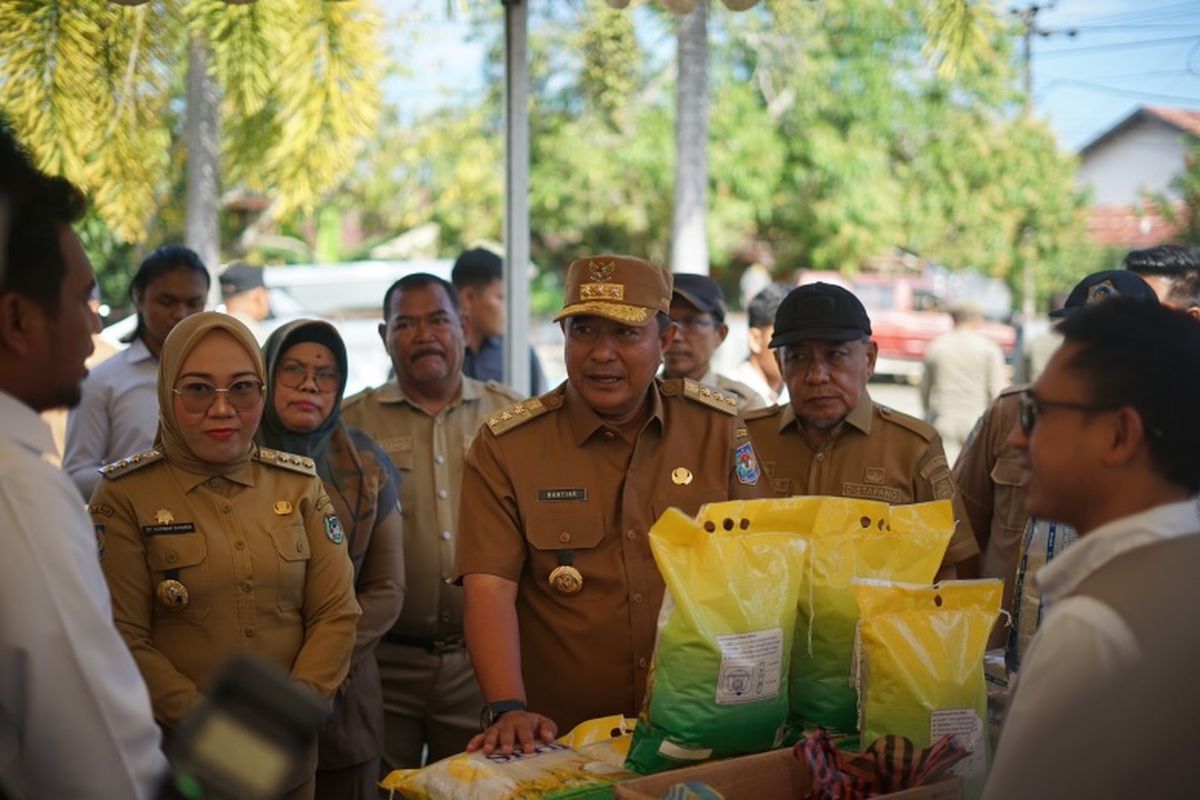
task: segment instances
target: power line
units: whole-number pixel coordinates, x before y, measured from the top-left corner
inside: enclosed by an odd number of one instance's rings
[[[1178,70],[1166,70],[1091,76],[1094,80],[1115,80],[1190,75],[1194,74],[1191,70],[1185,69]],[[1064,76],[1042,75],[1040,80],[1046,81],[1063,80],[1071,80]]]
[[[1186,2],[1171,6],[1164,6],[1157,8],[1146,9],[1103,15],[1093,18],[1087,22],[1114,22],[1131,18],[1135,20],[1152,19],[1163,17],[1185,16],[1196,13],[1196,4],[1192,2]]]
[[[1064,78],[1053,81],[1041,87],[1041,94],[1051,89],[1056,85],[1063,84],[1077,86],[1114,95],[1138,98],[1152,98],[1172,102],[1179,102],[1195,104],[1200,104],[1200,97],[1189,97],[1148,92],[1109,86],[1081,80]]]
[[[1119,49],[1128,49],[1153,46],[1161,44],[1176,43],[1188,41],[1195,41],[1200,39],[1200,35],[1188,35],[1190,36],[1173,37],[1100,45],[1076,48],[1064,48],[1037,52],[1038,58],[1066,55],[1071,55],[1088,52],[1101,52]]]

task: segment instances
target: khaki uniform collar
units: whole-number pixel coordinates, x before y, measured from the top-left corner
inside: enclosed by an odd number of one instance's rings
[[[599,430],[612,427],[600,418],[568,380],[564,384],[564,405],[566,409],[570,426],[577,446],[580,446]],[[664,421],[664,413],[660,389],[661,383],[659,379],[655,379],[649,388],[652,398],[652,414],[647,424],[656,419],[661,429]]]
[[[864,389],[857,404],[846,417],[844,421],[864,434],[869,435],[874,415],[874,404],[868,392]],[[797,430],[802,432],[800,424],[796,417],[792,404],[790,402],[781,410],[778,430],[781,433],[790,426],[794,426]]]
[[[406,403],[415,407],[420,407],[408,397],[399,383],[397,378],[393,377],[374,391],[374,399],[383,404],[391,404]],[[475,401],[482,398],[486,387],[484,383],[463,375],[458,396],[451,402],[447,408],[452,408],[463,401]]]
[[[253,456],[250,460],[231,471],[218,476],[210,474],[202,474],[193,472],[175,464],[167,462],[168,467],[174,474],[183,491],[188,492],[212,478],[216,477],[248,487],[255,487],[254,472],[254,465],[256,460]]]

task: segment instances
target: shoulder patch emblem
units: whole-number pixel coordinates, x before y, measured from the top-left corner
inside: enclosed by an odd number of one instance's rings
[[[732,395],[727,395],[690,379],[683,379],[683,387],[682,396],[730,415],[737,415],[737,398]]]
[[[102,467],[98,470],[101,475],[108,479],[116,479],[135,470],[163,459],[163,454],[155,448],[116,461]]]
[[[317,476],[315,462],[310,458],[268,448],[260,447],[257,451],[255,458],[263,463],[311,476]]]
[[[112,517],[115,512],[111,507],[103,504],[88,504],[88,512],[91,514],[99,514],[108,517]]]
[[[547,411],[545,404],[538,398],[533,398],[515,404],[492,414],[485,422],[494,436],[499,436],[539,416]]]
[[[748,441],[736,448],[734,458],[734,469],[739,482],[746,485],[757,485],[761,471],[752,443]]]
[[[324,518],[324,527],[327,538],[335,545],[341,545],[345,540],[345,534],[341,523],[337,516],[332,513],[327,513]]]

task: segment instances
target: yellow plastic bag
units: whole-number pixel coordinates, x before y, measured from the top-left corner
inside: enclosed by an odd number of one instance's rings
[[[418,800],[516,800],[522,798],[539,798],[559,800],[612,797],[611,783],[636,776],[625,771],[623,765],[628,753],[635,721],[618,715],[584,721],[551,744],[538,746],[533,754],[484,755],[480,751],[455,755],[420,769],[395,770],[379,784],[395,796]]]
[[[799,535],[777,532],[714,537],[677,509],[669,509],[650,530],[650,545],[666,586],[645,704],[635,730],[627,765],[639,773],[655,772],[696,761],[764,751],[780,743],[788,712],[788,671],[798,603],[804,579],[806,543]]]
[[[882,502],[836,497],[795,497],[784,499],[728,502],[706,505],[697,516],[702,526],[720,536],[735,532],[786,531],[798,534],[809,541],[809,589],[801,595],[790,675],[790,731],[793,739],[806,727],[821,726],[837,734],[857,733],[857,696],[851,679],[854,636],[858,613],[850,583],[855,577],[929,584],[935,577],[954,529],[953,509],[948,500],[891,507]]]
[[[990,633],[1001,611],[1002,581],[994,580],[949,581],[927,586],[856,580],[853,591],[861,616],[855,667],[862,713],[862,743],[867,745],[884,735],[904,736],[919,748],[928,748],[944,734],[954,734],[971,755],[951,770],[967,779],[982,778],[986,768],[986,689],[983,660]]]

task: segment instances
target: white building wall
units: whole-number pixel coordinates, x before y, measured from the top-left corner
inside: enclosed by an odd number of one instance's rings
[[[1142,201],[1145,192],[1177,197],[1178,193],[1170,189],[1170,182],[1184,169],[1187,135],[1156,120],[1143,119],[1081,157],[1076,181],[1081,188],[1092,187],[1094,203],[1101,205],[1127,205]]]

